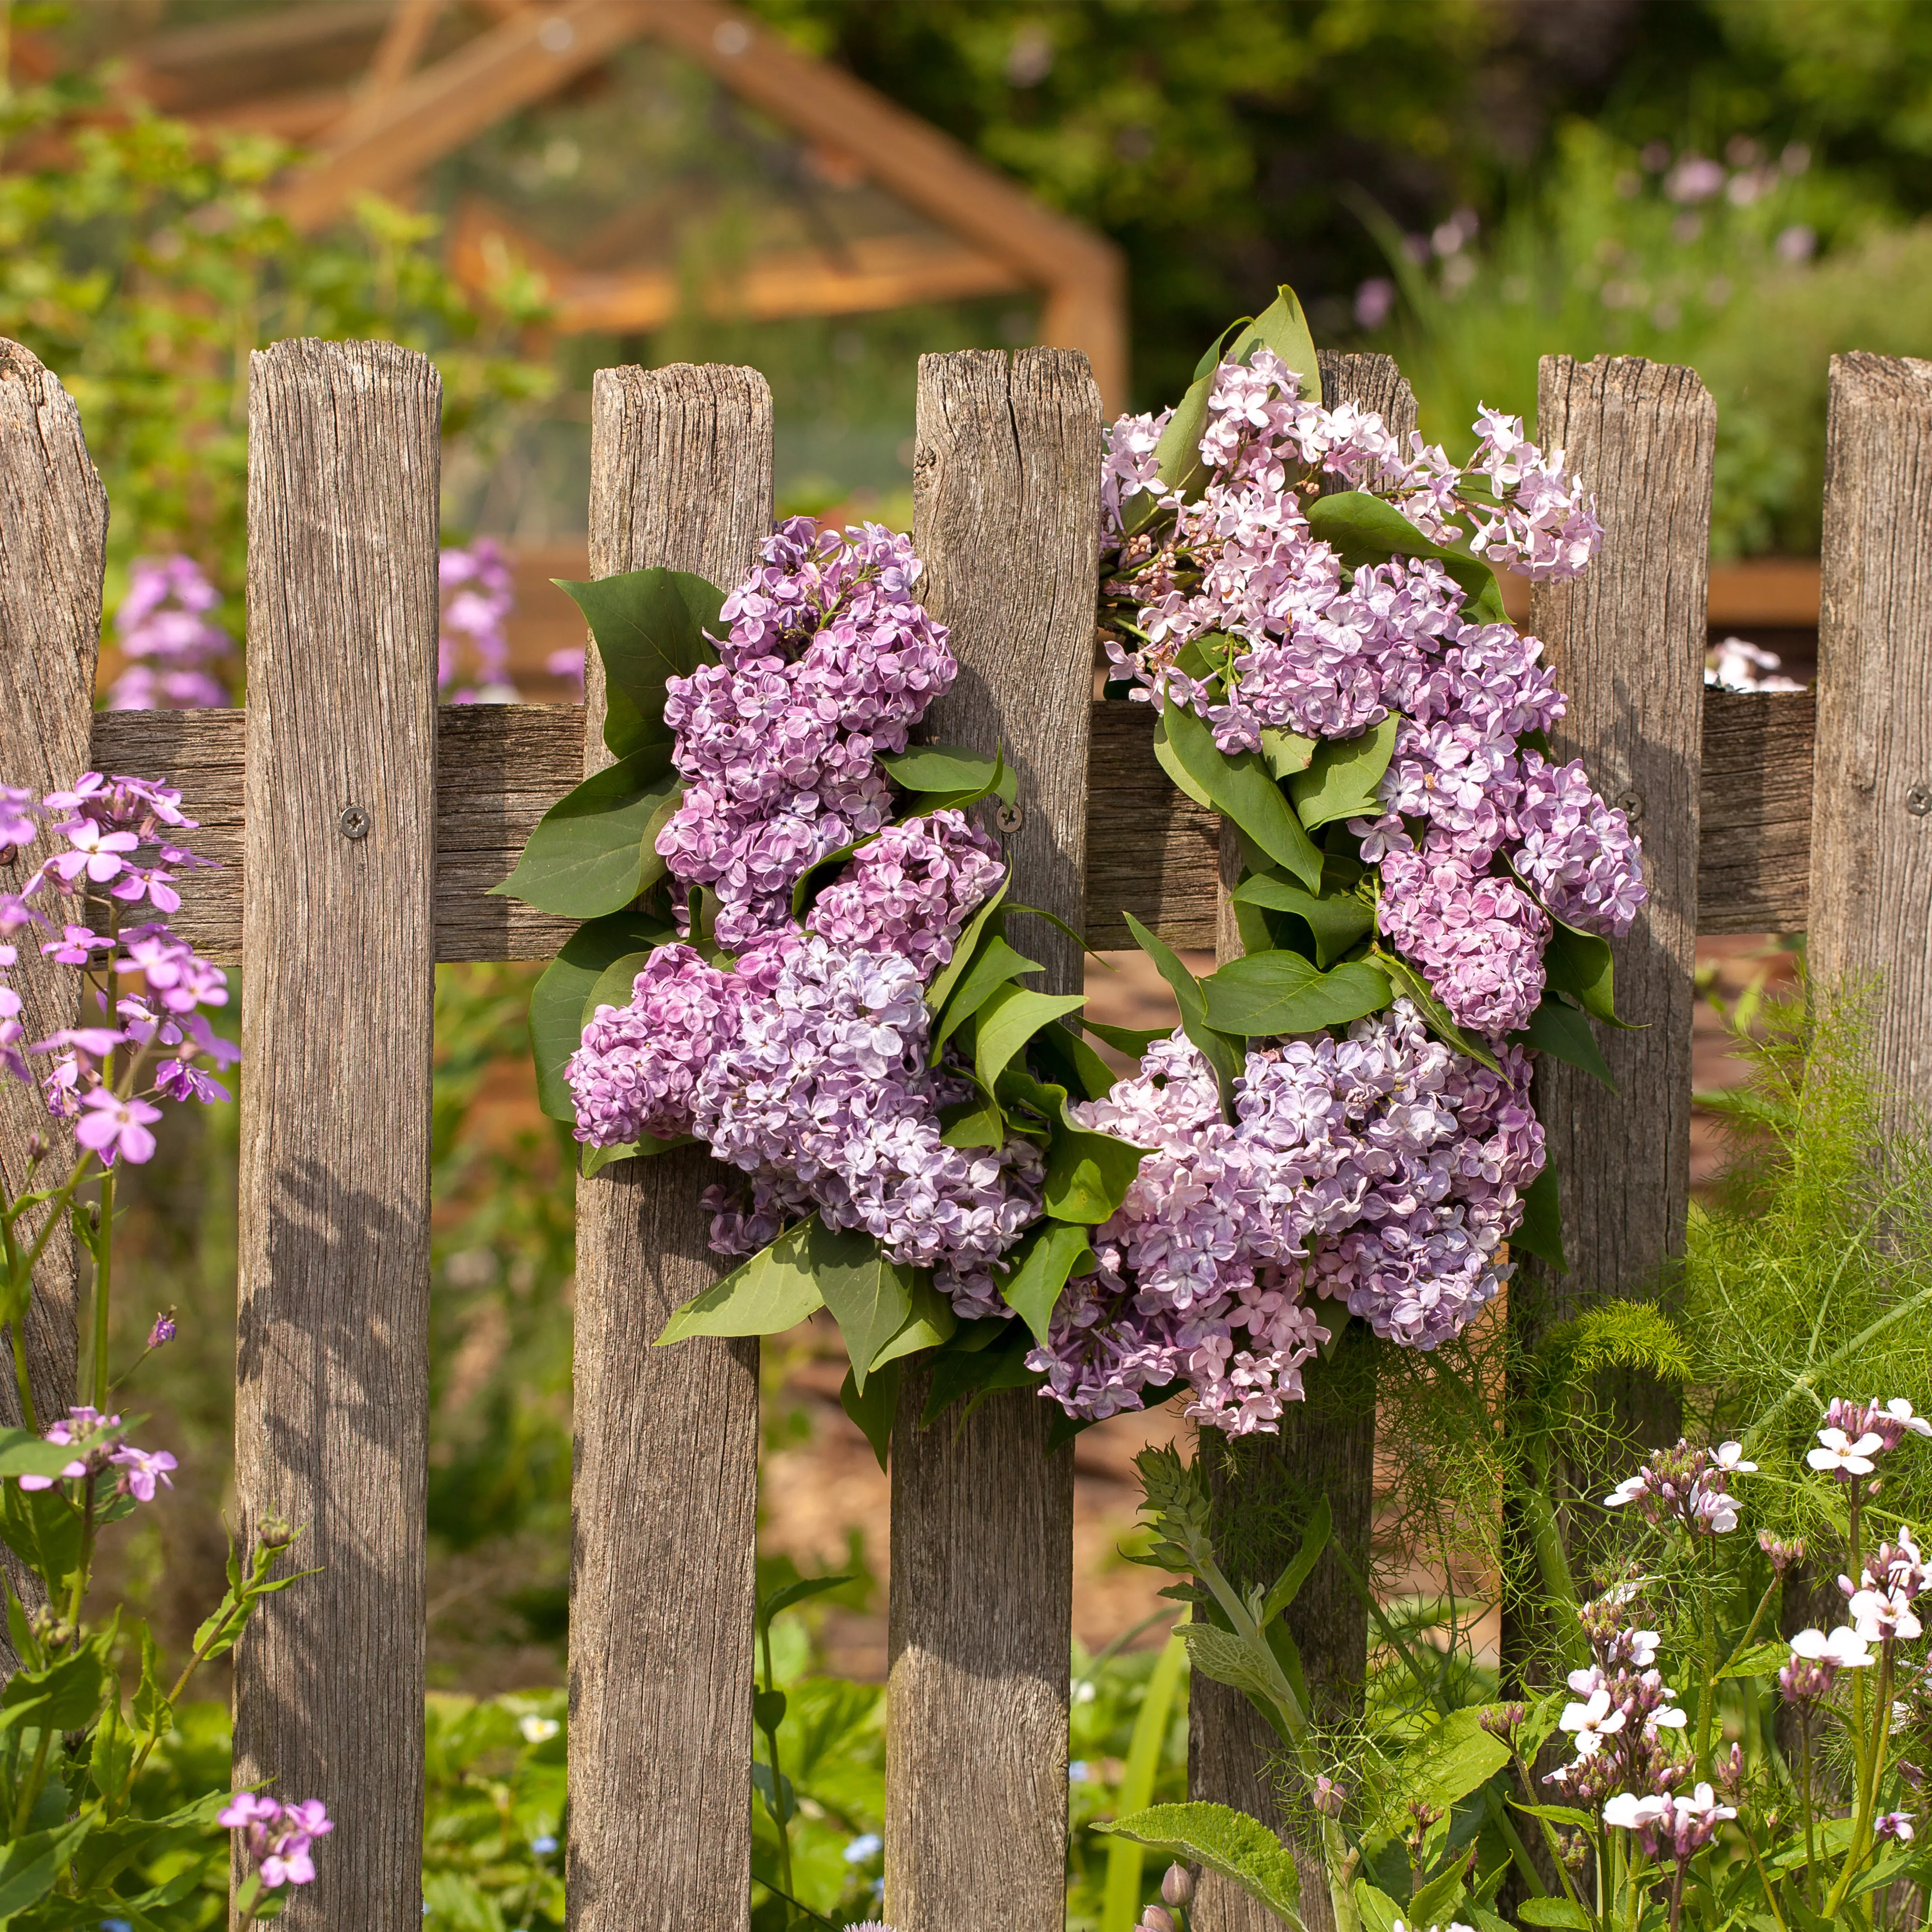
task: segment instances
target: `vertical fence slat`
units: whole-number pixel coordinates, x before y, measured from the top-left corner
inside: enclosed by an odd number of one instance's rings
[[[1855,353],[1832,358],[1827,448],[1808,964],[1820,985],[1882,969],[1874,1047],[1881,1075],[1898,1094],[1919,1102],[1932,1082],[1932,362]]]
[[[1714,406],[1693,370],[1628,358],[1546,357],[1540,364],[1539,435],[1544,448],[1560,448],[1595,494],[1605,535],[1600,554],[1582,578],[1533,587],[1532,626],[1568,697],[1568,711],[1551,735],[1558,760],[1580,759],[1600,794],[1630,812],[1641,839],[1651,900],[1627,938],[1612,942],[1618,1009],[1637,1028],[1598,1030],[1618,1097],[1578,1070],[1545,1058],[1538,1074],[1539,1108],[1558,1174],[1570,1276],[1550,1289],[1565,1310],[1581,1294],[1645,1286],[1666,1257],[1682,1253],[1688,1212],[1703,666]]]
[[[993,1396],[956,1432],[952,1415],[923,1433],[914,1426],[925,1378],[909,1377],[892,1447],[886,1916],[903,1932],[997,1924],[1018,1932],[1058,1932],[1063,1924],[1071,1595],[1071,1450],[1046,1454],[1049,1406],[1027,1391]],[[950,628],[962,673],[929,720],[935,738],[989,747],[997,739],[1019,774],[1022,824],[1007,844],[1014,898],[1077,922],[1081,916],[1097,526],[1098,396],[1084,358],[1073,352],[1036,350],[925,356],[920,364],[915,482],[915,544],[927,567],[922,599]],[[1082,956],[1073,943],[1040,922],[1027,922],[1022,944],[1046,962],[1048,990],[1078,988]]]
[[[758,1431],[758,1346],[754,1340],[695,1339],[664,1351],[652,1346],[671,1310],[724,1271],[706,1244],[710,1216],[698,1204],[713,1164],[695,1148],[614,1165],[578,1185],[574,1354],[575,1469],[570,1646],[569,1922],[587,1932],[676,1928],[678,1932],[734,1932],[748,1922]],[[729,590],[753,560],[772,510],[772,409],[764,378],[748,369],[680,366],[598,370],[593,398],[590,557],[593,578],[654,566],[692,571]],[[610,761],[602,744],[602,685],[592,652],[585,763],[593,771]]]
[[[406,1932],[420,1925],[433,956],[440,379],[428,358],[388,343],[281,342],[251,358],[248,732],[236,1463],[244,1534],[272,1511],[306,1528],[292,1555],[320,1570],[262,1607],[238,1654],[236,1775],[291,1798],[322,1797],[338,1827],[316,1884],[290,1901],[291,1924]]]
[[[87,451],[77,411],[56,377],[20,345],[0,338],[0,780],[41,793],[70,784],[88,764],[109,506]],[[30,1381],[43,1420],[74,1399],[77,1343],[73,1244],[63,1228],[52,1234],[37,1273],[27,1330]],[[75,1023],[74,974],[44,959],[23,935],[19,963],[7,976],[25,1002],[21,1019],[30,1040]],[[0,1170],[14,1193],[27,1182],[28,1137],[66,1141],[33,1093],[9,1079],[0,1084]],[[0,1419],[20,1422],[12,1373],[0,1373]],[[24,857],[0,868],[0,890],[16,891],[32,868]]]
[[[1199,1444],[1219,1509],[1282,1526],[1280,1534],[1264,1545],[1248,1534],[1239,1544],[1249,1568],[1238,1572],[1240,1582],[1270,1583],[1294,1556],[1300,1532],[1295,1526],[1316,1498],[1326,1496],[1333,1511],[1333,1540],[1366,1574],[1370,1568],[1375,1438],[1373,1342],[1366,1333],[1353,1337],[1335,1356],[1310,1362],[1304,1370],[1308,1402],[1285,1413],[1279,1434],[1231,1439],[1202,1431]],[[1195,1671],[1189,1689],[1189,1787],[1191,1797],[1231,1805],[1282,1829],[1270,1762],[1280,1756],[1279,1737],[1244,1694]],[[1358,1695],[1366,1666],[1366,1619],[1342,1566],[1330,1553],[1322,1558],[1286,1616],[1313,1696],[1324,1712],[1346,1708]],[[1417,426],[1414,395],[1391,357],[1319,352],[1324,398],[1331,406],[1346,402],[1378,413],[1404,440]],[[1198,1932],[1271,1932],[1277,1921],[1236,1885],[1204,1871],[1193,1915]],[[1230,823],[1222,822],[1216,959],[1238,958],[1243,950],[1228,895],[1239,880],[1240,844]],[[1307,1932],[1332,1932],[1333,1917],[1321,1856],[1296,1846]],[[1348,1320],[1344,1304],[1322,1304],[1334,1326]]]

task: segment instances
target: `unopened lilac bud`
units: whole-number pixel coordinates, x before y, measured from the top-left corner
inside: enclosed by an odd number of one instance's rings
[[[1170,1914],[1160,1906],[1150,1904],[1144,1909],[1138,1923],[1143,1932],[1174,1932],[1174,1922]]]
[[[148,1334],[146,1345],[149,1349],[157,1348],[175,1340],[178,1331],[172,1306],[158,1315]]]
[[[1185,1866],[1177,1863],[1171,1864],[1163,1877],[1161,1886],[1162,1898],[1169,1906],[1182,1910],[1191,1905],[1196,1892],[1196,1880],[1192,1872]]]

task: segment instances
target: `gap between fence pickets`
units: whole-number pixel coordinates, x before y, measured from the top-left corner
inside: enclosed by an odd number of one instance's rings
[[[551,958],[574,926],[490,892],[511,873],[536,823],[583,776],[584,710],[580,704],[441,706],[437,772],[436,957],[445,962]],[[1749,694],[1709,690],[1703,711],[1699,930],[1706,934],[1798,932],[1807,926],[1815,703],[1812,692]],[[1214,944],[1219,819],[1176,792],[1153,756],[1151,713],[1145,705],[1095,701],[1090,740],[1085,896],[1088,938],[1105,950],[1130,946],[1122,913],[1128,910],[1178,945],[1210,950]],[[212,957],[231,964],[241,957],[244,716],[240,710],[98,712],[93,720],[92,761],[98,769],[163,777],[182,788],[186,809],[202,823],[196,848],[223,867],[187,881],[178,929]]]

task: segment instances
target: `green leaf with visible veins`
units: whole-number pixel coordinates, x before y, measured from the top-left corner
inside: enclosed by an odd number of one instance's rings
[[[1542,1052],[1591,1074],[1614,1094],[1617,1089],[1586,1015],[1558,999],[1547,996],[1532,1015],[1528,1026],[1509,1036],[1514,1043]]]
[[[766,1248],[711,1287],[674,1310],[655,1346],[664,1346],[697,1335],[760,1335],[782,1332],[808,1318],[825,1303],[825,1296],[809,1256],[812,1232],[820,1226],[816,1216],[786,1230]]]
[[[987,936],[956,986],[933,1032],[930,1059],[936,1065],[945,1042],[965,1020],[973,1016],[1001,985],[1042,969],[1040,963],[1021,955],[1000,932]]]
[[[1331,822],[1360,817],[1378,817],[1383,808],[1376,793],[1391,758],[1400,720],[1392,714],[1369,730],[1351,739],[1323,740],[1305,770],[1288,778],[1288,790],[1302,824],[1311,832]]]
[[[1202,1802],[1153,1806],[1113,1820],[1095,1822],[1090,1828],[1125,1838],[1176,1859],[1201,1865],[1234,1882],[1267,1910],[1292,1926],[1299,1926],[1299,1878],[1292,1856],[1270,1831],[1253,1818],[1226,1806]]]
[[[1051,995],[1016,986],[1008,980],[994,987],[975,1014],[975,1072],[983,1089],[993,1092],[1002,1072],[1036,1032],[1084,1005],[1084,994]]]
[[[667,682],[718,660],[704,633],[718,628],[724,593],[705,579],[689,573],[654,567],[590,581],[552,580],[577,602],[589,623],[605,671],[607,705],[604,734],[606,746],[620,760],[650,745],[670,746],[674,735],[663,720]]]
[[[1309,927],[1315,943],[1316,965],[1324,970],[1365,937],[1374,927],[1373,909],[1352,890],[1312,894],[1294,882],[1266,872],[1243,880],[1231,896],[1237,904],[1262,907],[1294,915]]]
[[[844,1339],[856,1390],[862,1395],[874,1360],[905,1324],[912,1309],[913,1268],[890,1261],[876,1238],[859,1230],[830,1230],[815,1216],[807,1226],[805,1261],[813,1281]]]
[[[1225,754],[1215,745],[1209,725],[1192,712],[1170,703],[1161,714],[1168,748],[1214,807],[1234,820],[1264,852],[1313,890],[1319,890],[1323,857],[1284,796],[1279,784],[1262,759],[1252,752]]]
[[[1222,1033],[1249,1037],[1292,1035],[1351,1021],[1388,1006],[1393,997],[1388,976],[1365,961],[1350,962],[1324,973],[1299,953],[1280,950],[1234,958],[1200,983],[1208,1024]]]
[[[649,746],[587,778],[549,809],[532,832],[514,872],[490,892],[516,898],[553,916],[597,918],[624,908],[665,872],[664,861],[655,849],[656,836],[682,798],[682,781],[670,768],[668,744]]]
[[[1053,1312],[1070,1277],[1091,1268],[1093,1259],[1084,1231],[1078,1226],[1056,1221],[1042,1224],[1029,1233],[1010,1257],[1014,1266],[1000,1286],[1003,1299],[1024,1322],[1041,1346],[1046,1346]]]

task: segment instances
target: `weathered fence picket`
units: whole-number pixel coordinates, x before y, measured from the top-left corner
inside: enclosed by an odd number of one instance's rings
[[[302,1528],[296,1555],[320,1573],[263,1604],[236,1656],[236,1777],[326,1802],[353,1856],[322,1862],[316,1883],[290,1900],[290,1923],[401,1932],[420,1925],[429,1301],[440,380],[428,358],[389,344],[292,341],[254,356],[251,367],[247,794],[236,1440],[240,1534],[252,1541],[274,1515]]]
[[[725,1271],[706,1244],[710,1219],[700,1198],[715,1169],[702,1147],[612,1165],[578,1186],[575,1312],[568,1890],[571,1924],[590,1932],[626,1932],[637,1926],[730,1932],[747,1922],[758,1435],[758,1342],[704,1337],[664,1352],[652,1346],[672,1310]],[[591,566],[593,577],[656,566],[688,571],[729,586],[753,561],[772,510],[772,412],[769,388],[755,371],[683,366],[598,371],[593,398]],[[611,762],[602,740],[604,691],[592,651],[582,769],[592,772]]]
[[[246,711],[92,715],[106,509],[68,398],[24,350],[0,344],[0,778],[51,789],[86,764],[174,779],[223,871],[186,881],[179,928],[217,959],[244,962],[244,1093],[237,1462],[246,1526],[274,1511],[307,1526],[302,1552],[325,1572],[271,1604],[237,1660],[241,1772],[327,1799],[342,1828],[296,1919],[400,1930],[419,1922],[430,1059],[434,962],[550,957],[571,926],[490,896],[542,813],[603,757],[596,678],[587,706],[435,707],[437,386],[428,362],[390,345],[292,343],[256,358],[251,394],[250,705]],[[1820,973],[1883,967],[1882,1064],[1908,1091],[1932,1073],[1931,367],[1854,356],[1834,364],[1820,694],[1813,698],[1705,693],[1700,681],[1713,416],[1694,376],[1633,361],[1543,365],[1542,430],[1589,478],[1608,535],[1583,583],[1537,593],[1534,621],[1572,698],[1558,743],[1638,817],[1654,901],[1616,956],[1623,1006],[1647,1027],[1605,1041],[1620,1099],[1549,1069],[1541,1081],[1579,1286],[1628,1288],[1680,1246],[1686,1204],[1691,949],[1696,933],[1812,928]],[[720,1271],[704,1246],[706,1162],[692,1151],[614,1166],[579,1186],[569,1880],[574,1924],[742,1929],[746,1919],[758,1352],[748,1341],[651,1346],[667,1311]],[[1099,403],[1078,356],[1036,351],[927,358],[919,386],[916,539],[964,670],[934,734],[1004,746],[1023,784],[1009,841],[1016,898],[1078,921],[1097,946],[1125,944],[1124,906],[1180,946],[1214,947],[1221,925],[1218,822],[1176,794],[1153,758],[1148,709],[1094,700],[1090,685]],[[1014,1393],[926,1435],[902,1417],[894,1449],[887,1913],[906,1932],[970,1924],[1057,1928],[1065,1845],[1071,1457],[1044,1455],[1046,1407]],[[754,371],[683,368],[601,372],[593,422],[592,574],[667,563],[729,583],[748,562],[771,509],[771,400]],[[1254,1803],[1263,1745],[1229,1693],[1196,1684],[1197,1788]],[[43,1406],[70,1400],[76,1354],[72,1254],[53,1246],[31,1340]],[[1292,1430],[1268,1454],[1282,1472],[1335,1486],[1366,1534],[1366,1427],[1345,1440]],[[1360,1667],[1360,1622],[1319,1574],[1296,1612],[1304,1651],[1337,1684]],[[1326,357],[1328,387],[1396,418],[1413,405],[1385,359]],[[38,1108],[10,1084],[0,1094],[0,1164],[17,1180]],[[30,1025],[57,1026],[51,979],[22,962]],[[1049,987],[1078,983],[1075,948],[1042,928]],[[1203,1932],[1245,1928],[1244,1907],[1204,1890]]]
[[[917,1430],[926,1377],[909,1377],[893,1441],[885,1913],[904,1932],[959,1924],[1054,1932],[1064,1923],[1072,1505],[1071,1448],[1048,1454],[1046,1407],[1016,1390],[994,1395],[961,1425]],[[1019,776],[1020,818],[1005,838],[1012,898],[1076,922],[1081,911],[1095,572],[1099,526],[1100,399],[1083,356],[1040,349],[926,356],[920,364],[915,469],[915,547],[926,565],[921,598],[950,631],[962,670],[953,689],[930,713],[932,735],[944,742],[1000,745]],[[1022,946],[1045,964],[1045,991],[1077,990],[1082,964],[1078,946],[1043,922],[1025,921]]]

